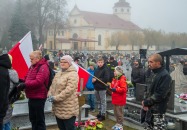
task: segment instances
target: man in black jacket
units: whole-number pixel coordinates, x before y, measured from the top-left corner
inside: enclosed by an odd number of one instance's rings
[[[138,59],[134,61],[134,63],[131,74],[131,81],[134,86],[134,95],[136,98],[136,85],[137,83],[141,83],[141,84],[145,83],[145,74],[144,69],[141,63],[140,59]]]
[[[0,85],[1,83],[0,90],[0,130],[4,129],[3,128],[3,118],[5,117],[7,109],[8,109],[8,94],[10,85],[10,81],[8,69],[12,68],[11,67],[11,62],[9,58],[8,54],[2,54],[4,55],[0,55]]]
[[[98,100],[99,114],[97,116],[98,120],[103,121],[101,120],[105,120],[106,108],[106,89],[107,87],[102,83],[106,83],[105,84],[109,81],[109,74],[108,69],[106,65],[105,63],[104,65],[104,60],[103,58],[99,58],[97,62],[98,67],[95,72],[94,75],[94,76],[98,78],[100,80],[98,80],[95,78],[92,79],[93,85],[94,83],[94,89],[96,90],[95,93],[97,102]]]
[[[163,120],[163,117],[166,111],[167,107],[167,103],[168,103],[171,90],[171,82],[172,80],[168,72],[162,65],[162,57],[158,54],[154,54],[150,56],[148,61],[149,67],[152,70],[154,74],[152,77],[152,79],[151,83],[148,87],[147,94],[146,92],[145,98],[142,102],[142,106],[144,111],[148,111],[151,112],[152,116],[152,117],[149,116],[151,120],[150,120],[149,124],[148,128],[149,127],[152,129],[155,125],[155,123],[153,123],[153,119],[156,118],[152,115],[154,114],[159,115],[156,117],[160,119],[162,118]],[[162,127],[164,126],[163,124],[161,129],[166,129]],[[158,126],[161,127],[161,126],[162,125]],[[158,127],[157,125],[156,127]]]

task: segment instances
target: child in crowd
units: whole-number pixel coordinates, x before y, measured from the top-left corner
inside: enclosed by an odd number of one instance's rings
[[[93,75],[92,77],[93,74],[94,76],[95,68],[95,63],[94,62],[90,62],[89,65],[89,67],[87,71],[91,74],[86,85],[87,90],[90,91],[94,91],[94,86],[92,82]],[[88,100],[90,107],[91,112],[95,112],[95,94],[88,94]]]
[[[95,71],[94,76],[97,78],[92,78],[92,82],[94,85],[96,99],[98,102],[98,106],[99,112],[97,116],[97,118],[100,122],[101,121],[105,120],[106,108],[106,91],[107,87],[102,83],[101,82],[101,81],[105,83],[106,84],[109,80],[109,74],[108,69],[106,65],[105,63],[104,65],[104,60],[103,58],[99,58],[97,62],[98,67],[97,68]]]
[[[123,70],[121,66],[116,66],[114,72],[114,77],[111,83],[110,90],[111,88],[112,94],[112,103],[114,106],[114,113],[116,120],[117,124],[112,127],[112,129],[117,130],[115,129],[123,130],[123,124],[124,114],[123,109],[124,111],[124,106],[126,105],[126,101],[127,85],[126,78],[123,73]]]

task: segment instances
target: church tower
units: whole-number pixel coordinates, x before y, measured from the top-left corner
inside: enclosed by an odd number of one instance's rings
[[[120,0],[114,4],[113,10],[113,14],[118,16],[120,18],[124,20],[129,21],[131,20],[131,8],[128,2],[125,1],[127,0]]]

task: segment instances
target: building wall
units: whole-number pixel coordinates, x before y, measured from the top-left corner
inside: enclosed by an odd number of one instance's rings
[[[92,27],[94,26],[86,22],[84,18],[80,13],[78,8],[74,8],[70,14],[69,17],[69,26],[70,28],[66,30],[64,30],[64,36],[60,35],[57,36],[57,38],[67,38],[65,39],[73,38],[73,35],[76,34],[78,35],[78,38],[95,40],[98,42],[75,42],[78,43],[78,50],[116,50],[116,47],[114,46],[109,45],[109,39],[112,35],[112,34],[120,31],[127,32],[128,32],[128,30],[116,29],[106,28],[102,28]],[[132,45],[121,45],[117,48],[120,50],[130,50],[135,49],[133,50],[138,50],[141,48],[146,48],[146,46],[136,46],[132,47]],[[74,49],[74,42],[76,41],[71,41],[71,43],[69,44],[63,43],[59,43],[57,46],[57,48],[62,48],[63,45],[64,49]],[[48,34],[46,44],[47,42],[47,48],[50,49],[51,45],[54,49],[54,43],[53,36],[54,35],[50,36]],[[155,46],[151,46],[150,45],[149,50],[153,50],[157,48]],[[129,14],[127,13],[128,14],[124,17],[130,17],[130,7],[129,10]],[[117,13],[115,14],[120,15],[122,15],[123,14]],[[123,9],[127,11],[128,8],[125,8]],[[101,39],[99,41],[99,35]]]
[[[71,43],[57,43],[56,46],[57,50],[71,50]]]
[[[47,33],[46,37],[47,35],[46,43],[44,45],[45,48],[48,49],[54,49],[54,31],[52,30],[48,30]],[[57,39],[56,41],[56,48],[57,50],[64,49],[71,49],[71,45],[72,47],[71,43],[60,43]],[[57,32],[56,38],[62,38],[69,39],[69,32],[70,31],[61,29],[60,29],[58,34]]]

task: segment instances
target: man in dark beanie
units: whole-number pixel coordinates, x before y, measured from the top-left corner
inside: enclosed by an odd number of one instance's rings
[[[9,58],[8,54],[2,54],[4,55],[0,55],[0,85],[1,83],[0,90],[0,130],[4,129],[2,128],[3,126],[3,118],[5,117],[7,109],[8,109],[8,94],[10,85],[10,81],[8,69],[12,68],[11,67],[11,62]]]

